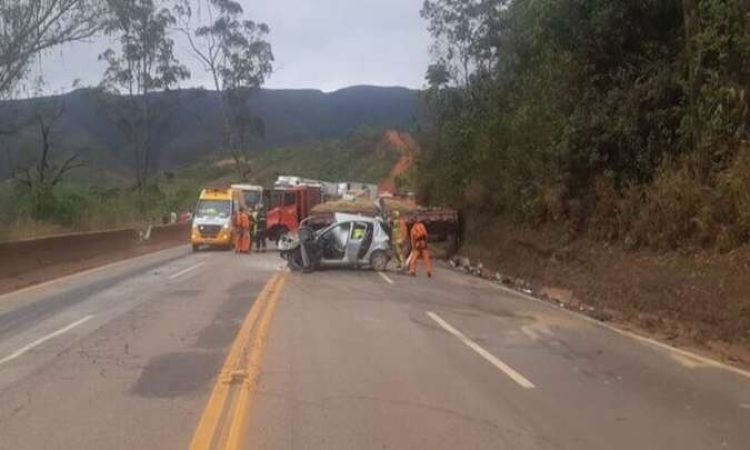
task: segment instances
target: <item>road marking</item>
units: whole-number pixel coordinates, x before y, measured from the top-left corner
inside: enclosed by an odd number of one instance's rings
[[[522,298],[536,302],[548,308],[563,312],[618,334],[632,339],[658,348],[667,352],[696,360],[700,362],[706,366],[725,370],[750,379],[750,372],[692,352],[678,348],[638,334],[618,328],[618,327],[605,323],[583,314],[578,313],[567,309],[561,309],[545,301],[503,286],[499,286],[493,283],[487,282],[492,286],[504,292],[515,295]]]
[[[277,303],[286,280],[286,276],[283,276],[268,302],[263,316],[260,320],[255,338],[252,345],[252,351],[246,366],[246,375],[236,405],[227,440],[226,449],[237,450],[245,448],[247,431],[250,427],[250,422],[254,395],[261,369],[263,358],[265,353],[271,319],[272,319]]]
[[[378,270],[378,275],[389,284],[393,285],[395,284],[393,280],[384,273],[379,271]]]
[[[51,333],[17,350],[3,359],[0,359],[0,366],[21,356],[30,350],[56,337],[68,332],[90,320],[95,316],[89,315],[65,327]]]
[[[235,338],[191,441],[190,449],[195,450],[240,448],[244,439],[244,433],[247,428],[250,407],[260,369],[260,365],[264,352],[266,336],[275,305],[286,281],[287,274],[275,274],[267,283],[256,299]]]
[[[181,271],[174,274],[169,277],[169,280],[173,280],[198,268],[206,264],[204,263],[206,262],[200,262]]]
[[[265,300],[278,281],[279,275],[274,275],[266,284],[261,292],[256,298],[253,306],[243,322],[232,345],[198,425],[194,433],[190,446],[191,450],[212,448],[215,437],[219,432],[219,424],[225,409],[234,373],[239,369],[239,362],[243,351],[250,340],[252,331],[264,305]]]
[[[448,332],[456,337],[462,342],[492,364],[519,385],[525,389],[532,389],[536,386],[518,372],[470,339],[439,316],[433,312],[427,312],[426,314]]]

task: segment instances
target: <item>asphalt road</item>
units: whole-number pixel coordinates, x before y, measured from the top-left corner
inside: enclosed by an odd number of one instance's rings
[[[750,375],[627,336],[570,313],[505,290],[493,284],[440,268],[432,280],[363,271],[328,271],[305,275],[285,272],[276,253],[241,257],[225,252],[190,253],[187,248],[175,248],[0,297],[0,449],[175,449],[221,447],[266,449],[749,449],[750,444]]]

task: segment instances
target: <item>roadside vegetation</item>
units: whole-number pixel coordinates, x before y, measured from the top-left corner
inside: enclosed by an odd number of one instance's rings
[[[34,202],[28,189],[13,182],[0,183],[0,241],[44,236],[61,233],[110,229],[161,223],[163,218],[174,211],[179,215],[182,211],[192,210],[202,185],[234,172],[234,167],[216,167],[209,165],[200,165],[172,172],[163,172],[153,177],[141,194],[131,183],[121,182],[100,183],[79,179],[65,181],[46,197],[44,208],[36,214],[33,210]]]
[[[74,231],[89,231],[159,223],[173,211],[177,213],[192,209],[202,188],[208,186],[223,186],[240,181],[234,159],[219,151],[207,154],[205,161],[173,171],[163,171],[151,176],[145,191],[141,194],[125,175],[103,172],[93,167],[81,167],[44,196],[44,204],[35,202],[28,187],[13,180],[0,183],[0,241],[6,240],[37,237]],[[387,143],[383,130],[365,127],[354,131],[345,139],[326,139],[292,147],[273,149],[251,155],[243,162],[249,181],[266,186],[272,186],[278,175],[293,175],[317,179],[336,181],[349,179],[377,183],[385,179],[399,158],[399,152]]]
[[[627,248],[645,247],[658,249],[713,248],[727,252],[750,241],[750,91],[750,2],[746,0],[668,0],[664,1],[588,0],[535,1],[527,0],[427,0],[422,11],[434,39],[435,62],[428,70],[430,123],[421,134],[422,153],[416,175],[419,195],[424,202],[452,204],[472,214],[525,224],[557,223],[569,238],[581,236],[625,244]]]
[[[426,0],[422,12],[434,40],[434,61],[427,73],[429,88],[425,94],[430,119],[419,135],[422,151],[412,174],[421,202],[453,205],[463,211],[465,234],[461,255],[492,270],[490,274],[567,307],[587,312],[599,319],[617,321],[676,345],[696,346],[733,362],[750,362],[748,317],[747,274],[750,246],[750,0],[551,0]]]

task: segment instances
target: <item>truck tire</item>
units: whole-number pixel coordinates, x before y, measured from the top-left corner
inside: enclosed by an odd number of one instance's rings
[[[371,255],[370,262],[371,267],[373,270],[381,272],[386,270],[390,258],[386,252],[381,250],[377,250]]]

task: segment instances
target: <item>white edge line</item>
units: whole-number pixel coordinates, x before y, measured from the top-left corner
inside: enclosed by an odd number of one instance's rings
[[[92,319],[95,315],[88,315],[77,321],[72,323],[65,327],[51,333],[17,350],[8,356],[0,360],[0,365],[4,364],[21,356],[30,350],[79,326]]]
[[[379,276],[389,284],[393,285],[395,284],[393,280],[385,274],[382,272],[378,271]]]
[[[452,326],[434,312],[429,311],[425,313],[444,329],[459,339],[463,343],[473,350],[505,374],[524,389],[532,389],[536,386],[517,371],[471,340],[458,330]]]
[[[196,264],[185,269],[170,276],[168,280],[173,280],[196,269],[206,264],[204,263],[206,262],[201,262],[197,264]]]
[[[519,297],[539,303],[551,309],[564,312],[568,314],[618,334],[669,352],[675,353],[699,361],[708,366],[722,369],[750,379],[750,372],[704,356],[660,342],[656,340],[628,331],[622,329],[568,309],[555,308],[553,304],[537,298],[509,288],[490,283],[490,285],[502,291],[519,296]]]

